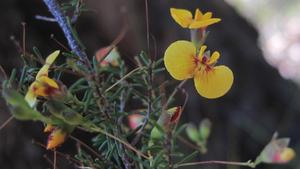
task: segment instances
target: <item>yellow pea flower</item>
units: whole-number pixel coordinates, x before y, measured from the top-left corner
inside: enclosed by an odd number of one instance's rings
[[[219,18],[212,18],[212,12],[207,12],[204,14],[198,9],[196,9],[194,18],[192,14],[190,11],[184,9],[180,9],[172,8],[170,10],[172,18],[181,26],[184,28],[195,29],[204,28],[208,26],[216,23],[221,21],[221,19]]]
[[[63,143],[64,143],[65,140],[67,136],[67,132],[66,132],[59,128],[55,128],[51,133],[48,138],[47,147],[48,150],[51,149],[55,148]]]
[[[60,51],[58,51],[58,50],[54,52],[47,57],[45,65],[40,69],[36,76],[36,77],[35,81],[31,84],[25,97],[25,99],[32,108],[35,104],[38,96],[44,96],[42,97],[48,96],[55,91],[59,89],[59,86],[56,81],[48,77],[48,72],[51,65],[55,60],[58,56]]]
[[[165,53],[164,58],[164,63],[167,70],[173,78],[179,80],[183,80],[191,78],[194,78],[194,84],[198,93],[203,97],[211,99],[220,97],[227,93],[231,87],[233,83],[234,78],[233,73],[229,68],[223,65],[215,66],[216,63],[220,56],[219,52],[215,51],[211,56],[207,56],[208,52],[205,51],[207,47],[203,45],[198,53],[194,43],[187,41],[181,40],[173,43],[168,47]]]

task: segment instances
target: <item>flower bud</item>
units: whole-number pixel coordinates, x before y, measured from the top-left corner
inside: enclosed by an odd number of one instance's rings
[[[119,61],[120,55],[116,47],[112,46],[108,46],[100,49],[96,52],[96,58],[98,62],[102,62],[100,64],[101,67],[105,67],[111,65],[115,67],[120,65]]]
[[[256,165],[262,162],[265,163],[271,163],[278,164],[286,163],[293,159],[295,155],[295,151],[291,148],[288,147],[288,146],[290,139],[288,138],[282,138],[278,139],[277,136],[276,132],[273,138],[265,147],[255,161]]]
[[[128,124],[130,128],[130,129],[134,130],[140,126],[143,122],[144,118],[144,116],[140,114],[130,114],[128,117]]]
[[[60,145],[64,142],[67,136],[67,132],[66,132],[59,128],[55,128],[57,129],[54,129],[51,133],[48,138],[47,147],[48,150],[51,149],[55,148]]]

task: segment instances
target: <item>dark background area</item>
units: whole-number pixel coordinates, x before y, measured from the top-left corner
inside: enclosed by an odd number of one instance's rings
[[[181,28],[173,21],[169,13],[169,7],[185,8],[194,11],[197,7],[204,11],[212,11],[215,16],[222,18],[222,22],[208,28],[211,32],[206,44],[212,49],[220,51],[222,56],[219,62],[228,65],[233,71],[235,75],[234,85],[229,93],[224,97],[214,100],[204,99],[197,94],[191,81],[184,87],[189,91],[190,99],[186,109],[183,113],[182,122],[192,122],[197,124],[204,118],[208,118],[213,122],[212,135],[209,142],[207,155],[198,156],[198,160],[217,160],[246,161],[255,158],[271,138],[274,132],[278,131],[281,136],[291,137],[291,145],[298,153],[300,140],[298,132],[300,107],[298,103],[300,95],[298,86],[291,81],[284,80],[279,74],[277,70],[273,68],[265,61],[257,42],[258,38],[258,33],[255,28],[242,17],[230,6],[223,1],[217,0],[149,0],[149,11],[150,31],[156,41],[158,57],[162,57],[165,50],[169,44],[176,40],[189,38],[189,31]],[[89,56],[93,56],[98,49],[111,43],[121,30],[126,21],[129,26],[129,31],[119,45],[119,49],[123,58],[130,63],[130,58],[138,54],[141,50],[146,48],[146,30],[144,12],[144,1],[140,0],[84,0],[91,12],[86,12],[81,15],[76,25],[80,37],[86,48]],[[56,23],[43,21],[35,19],[35,15],[51,16],[41,0],[0,0],[0,63],[8,73],[15,67],[21,67],[20,53],[11,38],[13,35],[18,42],[22,37],[22,22],[26,22],[26,50],[32,52],[33,45],[39,48],[41,52],[45,56],[55,49],[62,49],[49,37],[53,33],[57,41],[67,44],[60,29]],[[5,128],[0,131],[0,169],[38,169],[51,167],[44,155],[52,159],[52,153],[32,142],[32,140],[43,143],[48,139],[42,132],[42,124],[12,120]],[[299,160],[297,156],[289,165],[262,165],[257,168],[267,169],[274,168],[278,169],[299,168]],[[58,151],[72,153],[76,152],[76,143],[69,139],[67,143],[60,147]],[[1,99],[0,112],[0,125],[11,116]],[[59,157],[59,168],[74,168],[69,162],[63,158]],[[210,169],[222,168],[235,169],[240,167],[211,165],[200,167]],[[75,135],[81,138],[89,138],[88,134],[77,131]],[[187,153],[192,151],[187,148],[183,148]],[[171,79],[167,72],[165,77]]]

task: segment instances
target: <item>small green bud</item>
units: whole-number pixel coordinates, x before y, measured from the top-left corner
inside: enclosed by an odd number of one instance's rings
[[[197,129],[194,125],[190,124],[191,125],[188,125],[186,129],[186,133],[190,140],[195,141],[193,142],[197,142],[199,141],[199,137],[200,137]]]
[[[202,120],[199,126],[199,135],[201,139],[201,140],[205,140],[206,141],[210,135],[211,129],[211,123],[209,119],[206,119]]]

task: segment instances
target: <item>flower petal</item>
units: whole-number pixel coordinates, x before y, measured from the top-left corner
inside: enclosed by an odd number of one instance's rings
[[[194,82],[196,88],[199,94],[204,97],[211,99],[217,98],[222,96],[228,92],[231,87],[233,83],[233,79],[234,79],[232,71],[227,67],[225,66],[217,66],[215,67],[214,67],[209,70],[203,70],[198,71],[195,73]]]
[[[28,90],[33,90],[34,93],[38,96],[49,96],[54,90],[59,89],[59,87],[57,83],[52,79],[47,76],[43,76],[39,77],[35,82],[35,85],[33,86],[34,87]]]
[[[207,63],[209,65],[216,63],[220,56],[220,53],[216,51],[212,54],[212,55]]]
[[[210,19],[212,16],[212,12],[207,12],[203,15],[202,19],[205,20]]]
[[[177,41],[171,44],[167,49],[164,56],[164,63],[168,72],[170,73],[172,77],[178,80],[182,80],[187,79],[193,77],[195,68],[196,68],[195,57],[196,53],[196,49],[193,43],[188,41],[180,40],[182,41]]]
[[[37,95],[34,93],[33,88],[35,84],[36,86],[36,84],[34,81],[30,86],[28,90],[28,91],[25,96],[25,99],[31,108],[32,107],[35,105],[37,99]]]
[[[44,75],[48,76],[48,72],[49,68],[51,65],[55,60],[58,56],[60,52],[59,50],[58,50],[54,52],[49,55],[46,60],[45,64],[39,71],[36,77],[37,78],[41,76],[46,76]]]
[[[190,24],[192,21],[193,17],[191,12],[187,10],[183,9],[181,9],[171,8],[170,10],[172,18],[181,26],[184,28],[187,28]]]
[[[49,135],[48,139],[47,148],[48,150],[51,149],[55,148],[60,145],[65,141],[67,135],[66,131],[65,133],[62,129],[56,128],[58,129],[53,130],[51,134]]]
[[[198,9],[200,8],[197,8],[195,12],[194,20],[197,21],[201,20],[203,16],[202,12]]]
[[[217,18],[213,18],[211,19],[203,20],[199,21],[195,21],[190,24],[189,27],[190,29],[194,29],[203,28],[213,24],[221,21],[221,19]]]
[[[40,83],[42,83],[54,88],[58,89],[59,87],[56,81],[52,79],[47,76],[42,76],[40,77],[36,80],[36,81]]]
[[[178,107],[174,107],[167,110],[167,112],[170,116],[171,114],[171,118],[169,123],[172,124],[177,124],[181,116],[182,110],[181,106],[176,106]]]

